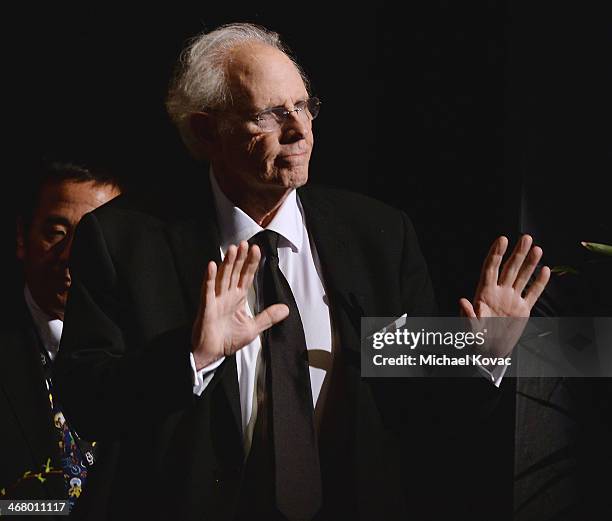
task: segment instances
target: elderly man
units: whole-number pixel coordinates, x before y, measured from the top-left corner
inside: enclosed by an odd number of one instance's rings
[[[82,499],[90,502],[86,482],[93,459],[92,446],[80,438],[70,422],[66,420],[54,389],[51,374],[61,337],[67,295],[72,281],[68,263],[76,226],[84,214],[107,202],[121,192],[116,179],[104,170],[71,162],[53,162],[42,165],[38,172],[30,172],[32,182],[20,209],[17,228],[17,256],[23,266],[23,278],[20,282],[19,294],[12,303],[5,320],[0,348],[0,413],[3,424],[0,434],[0,499],[67,499],[74,509],[73,516],[83,515]],[[84,489],[84,497],[79,499]]]
[[[405,383],[361,379],[359,366],[361,316],[433,315],[435,311],[433,291],[412,225],[403,213],[362,196],[305,186],[314,139],[312,125],[321,103],[309,93],[307,79],[273,32],[247,24],[233,24],[197,37],[184,53],[168,97],[167,109],[193,155],[210,163],[209,179],[204,170],[179,200],[168,193],[160,204],[122,199],[87,217],[79,227],[73,260],[75,283],[70,297],[58,376],[66,406],[83,434],[98,439],[120,439],[122,446],[112,502],[113,519],[147,515],[162,519],[400,519],[407,511],[405,501],[418,498],[419,490],[408,490],[401,443],[426,439],[435,428],[431,418],[445,417],[431,385],[406,387]],[[543,268],[532,285],[523,292],[543,252],[524,236],[499,274],[508,241],[502,237],[492,245],[473,304],[463,298],[460,306],[466,315],[526,316],[545,285],[550,271]]]

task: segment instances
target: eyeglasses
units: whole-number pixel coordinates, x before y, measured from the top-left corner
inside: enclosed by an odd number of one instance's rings
[[[314,120],[319,113],[321,102],[318,98],[313,97],[306,100],[297,102],[292,110],[288,110],[283,106],[269,108],[257,114],[254,118],[261,130],[265,132],[269,132],[278,130],[290,116],[294,112],[303,117],[305,116],[310,120]]]

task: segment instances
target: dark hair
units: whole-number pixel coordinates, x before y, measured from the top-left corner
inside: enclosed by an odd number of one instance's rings
[[[123,191],[124,187],[121,180],[102,165],[73,160],[55,160],[43,159],[28,172],[23,184],[22,195],[17,213],[26,227],[30,225],[35,211],[38,204],[41,191],[44,185],[70,181],[81,183],[92,182],[97,185],[110,185]]]

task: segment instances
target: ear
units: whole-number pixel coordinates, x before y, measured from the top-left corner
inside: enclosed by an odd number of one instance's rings
[[[26,240],[25,233],[26,235],[23,219],[20,217],[18,217],[16,223],[16,257],[20,260],[24,260],[25,256],[25,244]]]
[[[215,119],[212,114],[204,112],[198,112],[190,115],[189,120],[190,129],[199,146],[204,150],[209,157],[218,136]]]

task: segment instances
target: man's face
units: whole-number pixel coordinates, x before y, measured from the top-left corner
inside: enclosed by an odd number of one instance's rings
[[[43,184],[41,188],[37,207],[35,208],[29,228],[25,229],[23,223],[18,223],[17,238],[17,257],[23,261],[25,280],[37,304],[51,317],[63,319],[68,289],[72,283],[68,267],[68,260],[76,226],[84,214],[93,210],[119,194],[118,189],[111,185],[99,185],[92,182],[78,182],[67,180]]]
[[[233,103],[229,110],[219,114],[219,133],[213,145],[212,163],[214,168],[224,179],[224,184],[230,183],[236,189],[255,194],[262,190],[283,193],[289,188],[295,188],[305,184],[308,178],[308,166],[313,145],[312,123],[305,112],[294,112],[281,125],[278,130],[263,132],[252,117],[268,108],[281,106],[291,111],[297,102],[308,99],[308,93],[299,72],[289,58],[276,49],[260,44],[248,44],[237,48],[233,52],[228,70],[228,77]]]

